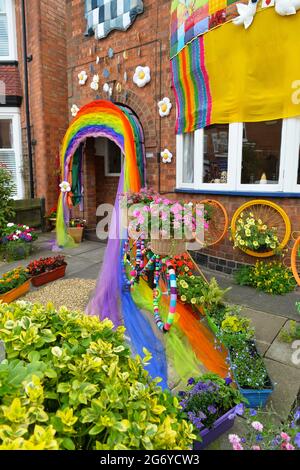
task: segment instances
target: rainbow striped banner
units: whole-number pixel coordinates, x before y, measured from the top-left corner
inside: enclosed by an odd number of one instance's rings
[[[196,39],[171,60],[171,64],[173,84],[177,107],[177,112],[176,133],[180,134],[193,131],[193,130],[204,127],[210,124],[211,119],[212,101],[209,80],[205,62],[204,43],[204,38],[201,36]]]

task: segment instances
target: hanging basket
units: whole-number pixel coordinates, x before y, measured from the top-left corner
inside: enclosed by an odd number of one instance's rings
[[[163,256],[167,256],[171,258],[175,256],[183,254],[186,250],[186,240],[182,240],[168,239],[165,240],[161,239],[151,239],[150,246],[152,252],[157,255]]]

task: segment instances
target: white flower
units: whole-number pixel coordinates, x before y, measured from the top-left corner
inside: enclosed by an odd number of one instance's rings
[[[7,226],[9,228],[14,226],[14,223],[8,223]]]
[[[76,104],[72,104],[74,105],[71,108],[71,113],[73,117],[76,117],[79,111],[79,109],[77,105]]]
[[[16,230],[15,234],[18,235],[22,233],[20,230]]]
[[[98,65],[100,62],[100,58],[98,55],[96,59],[96,64]]]
[[[109,86],[109,92],[108,90],[109,96],[112,96],[113,91],[111,86],[110,88]]]
[[[133,82],[139,87],[143,87],[148,83],[150,82],[151,78],[150,72],[150,68],[147,66],[143,67],[141,66],[137,66],[133,77]]]
[[[99,83],[100,77],[99,79],[99,74],[95,74],[93,77],[93,82]]]
[[[69,192],[71,191],[71,187],[69,183],[70,182],[64,181],[59,185],[59,186],[61,190],[61,192],[66,193],[64,192]]]
[[[161,101],[158,102],[159,113],[161,117],[164,117],[169,115],[172,107],[172,104],[169,98],[168,97],[164,97]]]
[[[13,240],[15,240],[15,241],[19,239],[20,238],[16,235],[13,235]]]
[[[88,78],[88,76],[86,72],[87,71],[82,71],[78,74],[79,84],[81,85],[85,85],[86,82]]]
[[[98,91],[99,87],[99,86],[98,82],[92,81],[90,86],[92,90],[93,89],[94,91]]]
[[[263,424],[258,421],[253,421],[251,424],[253,428],[254,429],[259,432],[262,432],[263,428]]]
[[[254,17],[256,13],[257,6],[257,2],[252,4],[252,0],[249,0],[249,1],[248,5],[237,3],[236,6],[239,16],[232,21],[236,25],[244,25],[244,28],[247,29],[250,27],[253,21]]]
[[[163,164],[164,163],[171,163],[173,156],[171,152],[167,149],[165,149],[162,153],[161,151],[161,156]]]
[[[103,91],[106,93],[110,92],[109,91],[109,87],[110,88],[108,83],[104,83],[103,87]]]

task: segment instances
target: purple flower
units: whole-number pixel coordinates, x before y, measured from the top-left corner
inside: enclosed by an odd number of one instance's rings
[[[300,448],[300,433],[298,432],[295,437],[294,440],[294,441],[298,448]]]
[[[297,421],[300,419],[300,408],[298,408],[295,413],[294,416],[294,420]]]
[[[187,385],[193,385],[195,383],[195,379],[191,377],[192,378],[189,378],[187,383],[189,384]]]
[[[186,396],[186,392],[184,391],[179,391],[178,394],[179,397],[184,398]]]
[[[259,442],[263,440],[263,436],[261,434],[257,434],[259,435],[256,435],[256,441]]]
[[[235,407],[235,411],[236,415],[242,416],[243,415],[245,410],[244,409],[244,405],[241,403],[239,404]]]
[[[230,386],[229,385],[233,382],[232,381],[231,377],[226,377],[225,380],[226,385]]]
[[[207,409],[208,409],[209,413],[214,414],[218,411],[217,410],[215,406],[211,405],[209,405]]]
[[[257,415],[257,411],[254,409],[250,409],[249,411],[249,415],[252,417],[256,416]]]

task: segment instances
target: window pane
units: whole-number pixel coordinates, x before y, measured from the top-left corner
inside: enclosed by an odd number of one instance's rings
[[[0,13],[6,13],[6,0],[0,0]]]
[[[194,183],[194,133],[187,133],[183,135],[183,148],[182,173],[182,177],[183,183]]]
[[[227,183],[228,159],[228,148],[229,128],[229,124],[217,124],[215,125],[209,126],[204,129],[204,149],[203,172],[203,183],[210,183],[223,184]]]
[[[120,148],[113,142],[114,141],[108,140],[108,170],[109,174],[115,174],[113,173],[119,174],[121,173],[122,157],[121,159],[122,155]]]
[[[7,15],[2,13],[0,13],[0,56],[9,56],[9,49],[8,34],[8,30]]]
[[[12,178],[16,184],[17,180],[17,172],[15,154],[14,150],[0,150],[0,164],[4,166],[7,170],[11,172]]]
[[[269,121],[256,123],[244,123],[243,140],[242,169],[241,184],[275,184],[279,182],[280,159],[282,124],[282,120]]]
[[[12,121],[8,119],[0,119],[0,149],[6,149],[13,148],[12,133]]]

